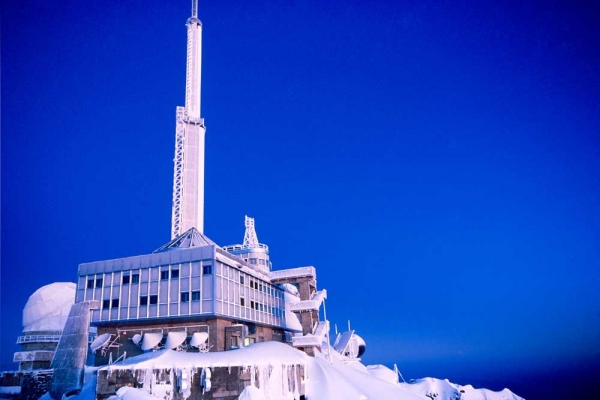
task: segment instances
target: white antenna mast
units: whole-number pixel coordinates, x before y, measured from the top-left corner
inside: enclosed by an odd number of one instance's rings
[[[171,238],[174,239],[194,226],[199,232],[203,233],[204,217],[204,165],[205,131],[204,121],[200,114],[201,74],[202,25],[198,17],[198,0],[192,0],[192,15],[187,21],[187,51],[186,76],[185,107],[177,107],[176,118],[176,133],[174,167],[174,179],[172,213],[172,227]]]
[[[245,215],[245,232],[243,244],[243,248],[254,248],[259,247],[259,243],[256,232],[255,227],[254,218],[249,217]]]

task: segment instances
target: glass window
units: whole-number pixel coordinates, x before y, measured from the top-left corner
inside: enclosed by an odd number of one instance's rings
[[[115,308],[119,307],[119,300],[117,297],[116,299],[112,299],[112,307]]]
[[[179,278],[179,270],[172,270],[171,273],[171,279],[175,279]]]
[[[254,309],[255,307],[255,302],[251,300],[250,304],[250,308]]]
[[[88,289],[92,289],[94,286],[94,279],[92,278],[93,279],[88,279],[87,282],[87,287]]]
[[[147,305],[148,303],[148,296],[140,296],[140,305],[143,306]]]
[[[104,299],[106,300],[103,300],[102,304],[102,308],[105,309],[109,308],[110,304],[110,300],[108,299]]]
[[[124,275],[122,278],[122,284],[129,284],[130,282],[130,276],[128,275]]]
[[[139,274],[134,274],[132,275],[131,276],[131,282],[132,284],[136,284],[139,283]]]
[[[240,304],[241,306],[245,306],[245,300],[242,296],[240,299]]]
[[[240,284],[244,285],[244,276],[240,274]],[[89,282],[88,280],[88,284],[89,286]]]
[[[169,271],[167,270],[163,270],[165,271],[161,271],[160,275],[160,279],[163,280],[168,280],[169,278]]]
[[[200,299],[200,291],[192,291],[192,301],[199,301]]]
[[[250,258],[250,263],[254,265],[258,264],[257,263],[257,259],[255,258]]]
[[[150,298],[150,304],[153,305],[157,304],[158,302],[158,295],[151,295],[149,296]]]
[[[95,287],[97,288],[101,288],[103,283],[103,281],[102,277],[98,278],[97,278],[95,282]]]
[[[210,265],[204,265],[203,268],[203,275],[208,275],[212,274],[212,266]]]
[[[181,292],[180,296],[181,300],[181,302],[189,302],[190,297],[190,293],[188,292]]]

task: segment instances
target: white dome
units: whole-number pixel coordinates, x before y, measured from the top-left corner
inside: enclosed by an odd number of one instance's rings
[[[42,287],[33,293],[30,297],[23,310],[23,332],[58,331],[62,331],[66,322],[71,307],[74,303],[75,298],[76,286],[74,283],[66,282],[57,282]]]

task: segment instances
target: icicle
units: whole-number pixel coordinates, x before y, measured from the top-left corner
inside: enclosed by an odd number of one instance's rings
[[[251,384],[252,386],[256,386],[255,383],[255,370],[254,366],[251,366],[250,369],[251,380]]]
[[[293,381],[294,383],[294,398],[299,399],[300,397],[299,383],[298,376],[300,373],[298,366],[295,366],[294,371]]]

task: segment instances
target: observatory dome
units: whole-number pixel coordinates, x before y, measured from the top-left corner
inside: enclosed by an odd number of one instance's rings
[[[23,310],[23,332],[62,331],[64,327],[71,307],[74,303],[75,299],[76,287],[75,283],[65,282],[57,282],[42,287],[35,291],[29,298]]]

